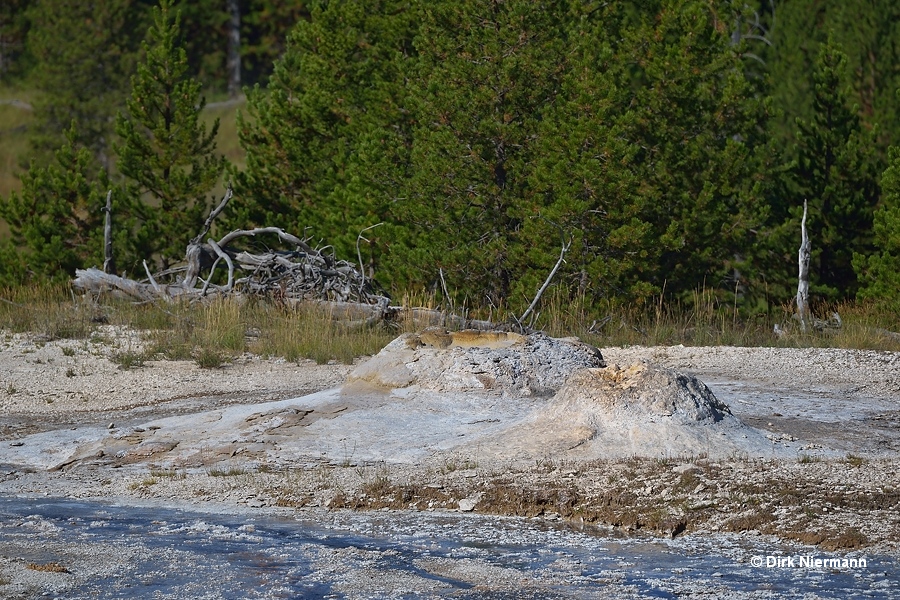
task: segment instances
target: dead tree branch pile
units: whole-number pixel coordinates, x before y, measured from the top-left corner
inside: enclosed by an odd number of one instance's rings
[[[184,264],[175,268],[153,274],[147,269],[147,280],[135,281],[93,269],[77,270],[74,285],[77,289],[96,293],[115,292],[144,301],[180,298],[197,299],[227,295],[246,295],[272,297],[289,303],[310,300],[360,304],[385,308],[390,301],[348,261],[337,259],[327,246],[321,249],[312,247],[307,239],[300,238],[277,227],[266,227],[232,231],[217,240],[207,236],[215,219],[222,211],[232,196],[230,188],[222,201],[212,210],[201,231],[187,245]],[[252,240],[256,242],[273,242],[261,252],[256,250],[260,245],[241,244]]]
[[[390,299],[376,288],[375,283],[353,264],[336,258],[330,245],[319,248],[311,246],[308,239],[299,237],[274,226],[232,231],[217,240],[207,236],[214,221],[233,196],[230,188],[219,204],[211,211],[200,232],[188,243],[183,264],[158,273],[152,273],[145,260],[143,264],[147,279],[137,281],[93,268],[77,270],[73,286],[82,291],[96,295],[113,294],[144,302],[183,300],[200,301],[208,298],[257,296],[272,299],[291,305],[307,302],[317,303],[336,319],[354,326],[363,326],[385,321],[410,320],[418,326],[433,325],[456,328],[492,329],[496,326],[488,321],[473,320],[432,309],[390,306]],[[357,256],[362,267],[359,239],[372,226],[361,231],[357,243]],[[273,244],[263,246],[262,240]]]

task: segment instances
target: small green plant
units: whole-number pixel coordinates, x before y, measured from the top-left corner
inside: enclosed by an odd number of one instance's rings
[[[71,378],[76,376],[76,372],[74,368],[70,367],[68,367],[65,373],[66,377]]]
[[[852,466],[857,467],[861,466],[867,462],[865,458],[849,453],[846,457],[846,463]]]
[[[75,355],[75,349],[69,346],[63,346],[61,349],[63,355],[69,357],[71,357]]]
[[[199,350],[195,356],[195,362],[200,368],[209,369],[215,369],[223,366],[227,360],[225,354],[214,348],[204,347]]]
[[[17,389],[12,383],[8,383],[6,389],[6,393],[11,396],[12,395],[16,394],[18,390]]]
[[[110,354],[110,360],[118,365],[119,369],[126,370],[138,367],[143,367],[145,362],[145,356],[143,353],[130,350],[124,350]]]
[[[820,462],[820,458],[819,457],[803,453],[799,456],[798,461],[801,464],[809,464],[813,463]]]
[[[212,477],[229,477],[243,475],[247,473],[247,471],[239,467],[232,466],[226,469],[222,469],[215,467],[207,471],[207,474]]]

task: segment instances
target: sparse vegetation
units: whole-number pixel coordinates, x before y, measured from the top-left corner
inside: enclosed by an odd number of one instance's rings
[[[227,362],[227,358],[225,354],[217,349],[209,347],[202,347],[197,352],[195,356],[195,361],[200,368],[209,369],[214,369],[222,367]]]
[[[145,361],[145,357],[144,353],[131,350],[125,350],[110,354],[110,360],[115,363],[118,364],[120,369],[125,370],[144,366]]]
[[[243,475],[248,473],[245,469],[235,466],[231,466],[224,468],[214,467],[207,471],[207,474],[212,477],[231,477]]]
[[[151,475],[139,481],[129,484],[128,489],[134,491],[143,489],[148,488],[159,483],[159,480],[155,477]]]
[[[105,324],[130,328],[143,336],[142,352],[129,347],[113,354],[111,359],[125,369],[141,366],[154,356],[168,360],[195,360],[204,368],[215,368],[244,352],[292,360],[311,359],[321,364],[334,360],[350,365],[357,357],[374,354],[399,333],[416,329],[414,324],[404,322],[352,328],[334,320],[328,310],[316,305],[286,306],[275,301],[225,299],[197,305],[176,302],[169,304],[137,304],[111,298],[98,303],[74,296],[67,286],[44,285],[0,290],[0,328],[13,333],[30,332],[39,340],[84,339],[92,344],[111,345],[117,343],[100,327]],[[620,306],[610,303],[605,318],[594,320],[585,302],[568,302],[558,296],[550,298],[536,324],[554,336],[576,335],[597,346],[646,345],[722,345],[792,347],[830,347],[900,351],[900,338],[888,334],[898,327],[895,314],[872,305],[845,304],[832,307],[843,316],[843,328],[834,331],[801,333],[798,328],[791,329],[790,310],[748,319],[735,318],[730,307],[718,306],[710,294],[702,293],[689,305],[659,303],[649,308]],[[405,296],[400,302],[408,306],[435,307],[432,295]],[[472,317],[497,319],[497,313],[470,313]],[[775,324],[781,323],[785,334],[778,337],[772,332]],[[74,356],[75,348],[64,346],[63,355]]]
[[[846,460],[847,464],[856,467],[863,465],[866,461],[866,459],[860,456],[855,455],[851,453],[846,455]]]
[[[184,480],[187,476],[184,471],[180,471],[174,468],[151,468],[150,472],[150,476],[157,479],[166,478],[176,480]]]

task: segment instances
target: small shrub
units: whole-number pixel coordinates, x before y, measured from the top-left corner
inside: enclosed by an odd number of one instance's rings
[[[182,471],[172,468],[167,469],[157,468],[153,468],[150,472],[151,478],[169,478],[177,480],[182,480],[186,478],[186,474]]]
[[[145,478],[139,482],[134,482],[127,487],[131,490],[136,490],[144,488],[149,487],[158,483],[160,481],[156,478],[152,476]]]
[[[75,355],[75,349],[69,346],[65,346],[61,348],[63,356],[71,357]]]
[[[207,472],[209,476],[214,477],[227,477],[243,475],[247,473],[245,470],[239,467],[230,467],[226,469],[221,469],[217,467],[214,467]]]
[[[861,466],[861,465],[865,464],[866,460],[865,458],[851,454],[846,455],[846,463],[852,466],[857,467]]]
[[[40,572],[59,573],[71,573],[68,569],[58,563],[51,562],[43,564],[33,563],[26,564],[27,569]]]
[[[219,368],[227,362],[227,358],[223,352],[213,348],[203,347],[195,354],[195,361],[200,368],[209,369]]]
[[[145,362],[145,355],[142,353],[129,350],[116,352],[110,355],[110,360],[119,366],[119,369],[126,370],[138,367],[143,367]]]

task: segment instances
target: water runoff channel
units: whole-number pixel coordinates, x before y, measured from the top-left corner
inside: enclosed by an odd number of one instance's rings
[[[900,566],[894,558],[862,553],[834,554],[766,539],[731,535],[685,535],[672,540],[618,534],[612,530],[543,521],[445,512],[364,512],[313,510],[270,510],[266,512],[203,512],[150,505],[132,506],[58,498],[0,497],[0,555],[6,558],[4,569],[54,563],[65,567],[69,573],[35,573],[36,579],[16,597],[103,598],[461,598],[468,599],[543,598],[674,598],[698,595],[708,598],[900,598]],[[803,565],[802,560],[855,559],[855,567]],[[0,598],[13,586],[6,574]]]

